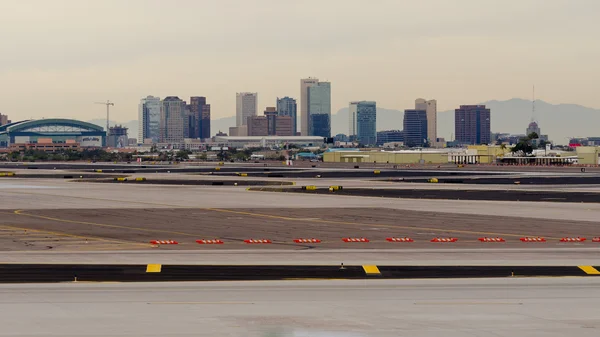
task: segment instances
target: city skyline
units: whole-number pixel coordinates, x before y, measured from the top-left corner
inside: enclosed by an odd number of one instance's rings
[[[103,117],[102,106],[94,106],[93,102],[109,99],[117,103],[110,111],[121,120],[135,120],[139,98],[149,94],[164,97],[177,93],[181,97],[189,97],[199,92],[210,98],[213,119],[233,116],[236,104],[229,99],[234,91],[245,88],[260,93],[259,107],[271,106],[273,98],[288,95],[298,98],[298,79],[311,74],[335,84],[332,90],[332,107],[336,110],[361,96],[376,100],[380,107],[409,108],[415,97],[436,97],[439,111],[450,110],[461,104],[530,96],[531,85],[536,83],[537,96],[551,103],[575,103],[600,109],[600,100],[595,93],[595,79],[600,73],[596,58],[600,46],[585,42],[594,40],[600,28],[593,16],[600,8],[598,1],[536,1],[503,2],[497,6],[473,0],[408,2],[386,1],[365,5],[343,1],[313,2],[304,5],[264,0],[258,5],[236,0],[236,13],[229,11],[231,4],[219,2],[201,3],[182,0],[169,3],[136,0],[91,2],[60,0],[51,2],[30,0],[25,2],[11,1],[0,12],[0,36],[8,42],[0,56],[1,92],[0,111],[15,120],[55,116],[87,120]],[[167,26],[151,24],[177,8],[185,8],[180,19]],[[464,13],[475,13],[476,31],[464,17]],[[332,16],[349,18],[334,24],[323,19]],[[418,12],[428,13],[427,23],[413,14]],[[312,5],[320,4],[318,13],[310,12]],[[284,19],[273,13],[290,13]],[[273,31],[273,20],[282,25]],[[255,36],[252,42],[242,36]],[[246,27],[240,35],[239,26]],[[310,25],[303,24],[308,16]],[[193,45],[187,41],[202,41]]]

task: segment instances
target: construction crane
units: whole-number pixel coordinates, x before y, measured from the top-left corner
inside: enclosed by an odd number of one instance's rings
[[[114,106],[114,103],[113,103],[108,100],[105,102],[95,102],[95,104],[99,104],[106,105],[106,116],[107,114],[106,121],[106,134],[108,137],[109,129],[109,112],[110,106]]]

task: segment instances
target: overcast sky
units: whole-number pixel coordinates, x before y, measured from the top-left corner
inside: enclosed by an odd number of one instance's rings
[[[399,109],[412,108],[415,97],[437,98],[439,111],[492,99],[530,98],[533,83],[538,98],[554,103],[576,103],[600,109],[600,0],[219,0],[0,0],[0,111],[15,120],[58,116],[86,120],[104,117],[104,108],[92,102],[110,99],[115,102],[114,119],[122,122],[136,119],[139,99],[148,95],[176,95],[188,100],[191,95],[205,96],[212,105],[213,119],[235,115],[235,93],[241,91],[259,92],[259,110],[273,105],[277,96],[299,97],[300,78],[312,76],[332,82],[332,111],[336,111],[354,100],[375,100],[380,107]]]

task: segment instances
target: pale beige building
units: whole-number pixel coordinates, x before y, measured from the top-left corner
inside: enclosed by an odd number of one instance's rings
[[[429,142],[432,147],[439,147],[437,143],[437,100],[426,100],[421,98],[415,99],[415,110],[422,110],[426,111],[427,123],[427,129]]]
[[[589,165],[600,165],[600,147],[596,146],[582,146],[580,147],[576,147],[576,153],[578,160],[578,164]]]
[[[336,151],[323,153],[323,162],[369,163],[407,164],[445,164],[449,162],[449,155],[447,151],[414,151],[409,150],[405,151]]]
[[[236,93],[236,126],[238,127],[246,125],[249,117],[257,116],[258,106],[258,102],[257,93],[245,92]]]
[[[309,132],[309,118],[308,95],[308,88],[318,84],[319,80],[315,78],[308,78],[304,79],[301,79],[300,107],[301,123],[301,136],[308,136]]]
[[[230,127],[229,130],[229,136],[236,137],[247,137],[248,135],[248,129],[247,125],[242,125],[244,126],[234,127]]]

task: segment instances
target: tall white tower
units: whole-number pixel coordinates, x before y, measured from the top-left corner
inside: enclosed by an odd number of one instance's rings
[[[248,117],[257,116],[258,106],[257,93],[245,92],[241,92],[236,94],[236,127],[247,125],[247,121]]]
[[[301,136],[309,136],[309,111],[308,92],[308,88],[312,86],[317,85],[320,81],[316,78],[309,78],[311,77],[305,79],[301,79],[300,107],[301,123]]]
[[[415,110],[425,110],[427,119],[427,128],[429,143],[433,145],[433,143],[437,142],[437,100],[426,100],[421,98],[415,99]]]

